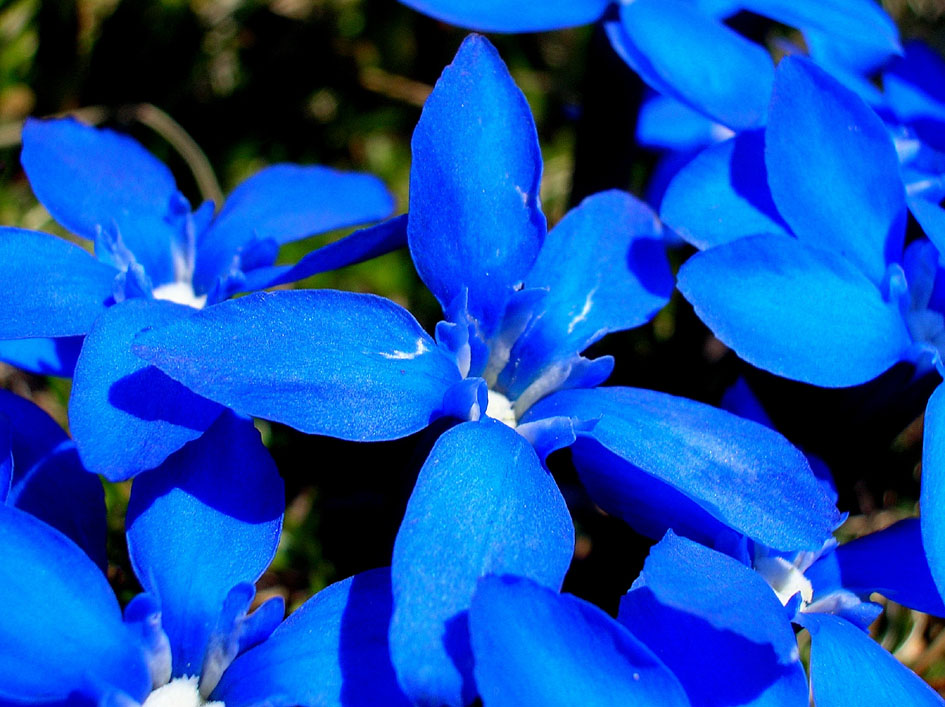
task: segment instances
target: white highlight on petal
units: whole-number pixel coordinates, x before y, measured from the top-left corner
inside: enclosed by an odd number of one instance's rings
[[[157,299],[165,300],[192,307],[196,309],[202,309],[206,303],[207,295],[197,296],[190,282],[174,281],[176,282],[167,283],[153,289],[152,294]]]
[[[198,678],[194,676],[175,679],[150,693],[141,707],[225,707],[224,702],[219,701],[205,702],[200,695],[198,688]]]
[[[517,427],[517,420],[511,403],[507,397],[502,394],[490,389],[488,392],[487,416],[499,421],[514,429]]]
[[[568,334],[572,334],[575,327],[586,319],[593,305],[593,297],[596,292],[597,288],[592,289],[587,295],[581,312],[570,321],[568,328]]]
[[[391,353],[380,352],[381,357],[391,360],[411,360],[425,353],[429,350],[425,341],[423,338],[419,338],[416,343],[416,350],[412,352],[408,352],[396,350]]]
[[[797,566],[778,556],[757,557],[754,564],[756,569],[776,593],[783,606],[796,594],[800,593],[805,605],[811,602],[813,597],[813,588],[811,582]]]

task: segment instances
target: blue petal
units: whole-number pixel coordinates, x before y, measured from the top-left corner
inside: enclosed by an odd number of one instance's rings
[[[529,705],[601,707],[623,705],[663,707],[688,707],[689,701],[675,676],[632,634],[597,607],[574,596],[555,592],[524,578],[489,576],[480,581],[469,612],[471,639],[476,658],[475,675],[483,701],[491,707]]]
[[[535,126],[528,105],[493,46],[485,38],[473,35],[465,40],[452,63],[444,71],[427,101],[413,136],[408,233],[410,249],[420,276],[445,309],[467,288],[469,310],[486,339],[493,333],[510,294],[530,269],[545,236],[546,223],[539,204],[541,159]]]
[[[731,131],[707,118],[701,113],[672,97],[651,93],[641,106],[636,125],[636,139],[639,145],[677,151],[696,150],[731,136]]]
[[[358,440],[380,440],[401,437],[422,429],[438,412],[449,387],[461,379],[456,362],[441,351],[408,312],[391,301],[376,296],[327,290],[260,293],[215,305],[169,327],[139,336],[135,351],[192,390],[242,413],[285,423],[305,432]]]
[[[754,127],[764,122],[774,76],[773,62],[766,51],[690,4],[681,0],[637,0],[620,6],[621,33],[611,31],[611,41],[617,40],[615,48],[652,88],[684,102],[723,125],[736,130]]]
[[[945,386],[939,385],[935,390],[929,400],[925,411],[922,466],[923,474],[920,498],[922,539],[930,570],[941,595],[945,596]]]
[[[871,50],[889,55],[901,52],[896,25],[878,3],[868,0],[740,0],[742,8],[804,31],[817,29],[835,39],[855,40],[866,45]]]
[[[22,474],[61,444],[67,441],[68,437],[62,427],[33,402],[5,390],[0,390],[0,414],[5,415],[12,425],[12,447],[16,465]]]
[[[71,541],[42,522],[15,508],[0,505],[0,537],[3,559],[0,565],[0,642],[5,648],[0,654],[0,699],[48,702],[65,699],[75,690],[94,687],[90,682],[124,691],[132,698],[141,702],[150,690],[151,682],[143,654],[122,621],[119,605],[103,574]]]
[[[908,203],[911,212],[929,239],[933,243],[940,254],[945,252],[945,210],[937,204],[922,198],[911,198]]]
[[[906,44],[904,56],[890,65],[889,70],[883,74],[883,86],[888,105],[900,121],[938,123],[945,122],[945,63],[937,53],[919,41],[912,41]]]
[[[76,336],[48,339],[44,338],[26,339],[13,339],[0,342],[0,360],[11,365],[36,374],[63,377],[72,377],[84,337]]]
[[[80,247],[49,234],[12,228],[0,228],[0,248],[4,286],[0,290],[0,338],[60,337],[87,333],[96,317],[111,303],[116,270],[97,261]]]
[[[124,242],[155,283],[173,280],[172,246],[178,237],[178,231],[169,222],[175,211],[172,205],[180,199],[171,171],[133,139],[106,129],[96,129],[67,118],[59,120],[28,120],[23,130],[22,164],[35,194],[56,220],[68,229],[85,238],[94,240],[101,229],[117,230]]]
[[[789,230],[777,211],[768,188],[764,157],[764,137],[762,131],[745,131],[735,137],[705,150],[680,170],[668,186],[660,206],[661,218],[685,240],[701,250],[750,235],[769,233],[789,234]]]
[[[522,421],[558,416],[598,421],[589,431],[578,430],[578,445],[587,440],[583,447],[575,446],[575,461],[582,479],[598,504],[622,516],[636,514],[634,507],[660,500],[634,496],[634,484],[652,485],[652,480],[638,481],[633,477],[648,474],[716,520],[769,547],[785,550],[820,549],[841,517],[822,490],[803,455],[773,430],[704,404],[654,391],[617,387],[558,392],[539,402]],[[679,509],[672,506],[649,511],[670,520],[679,515]],[[589,451],[588,461],[603,460],[600,464],[581,465],[582,451]]]
[[[126,301],[112,308],[100,318],[86,339],[76,369],[69,412],[71,428],[84,464],[88,469],[113,481],[126,479],[143,470],[154,468],[186,443],[200,436],[220,414],[221,407],[194,394],[133,354],[131,348],[135,335],[144,329],[163,326],[188,317],[194,309],[164,301],[138,299]]]
[[[461,424],[439,437],[420,473],[395,542],[391,569],[394,603],[390,632],[391,657],[404,692],[420,704],[465,705],[476,696],[468,632],[468,608],[479,578],[491,573],[514,573],[558,590],[573,553],[573,529],[567,508],[551,476],[542,467],[533,449],[521,436],[501,423],[489,419]]]
[[[385,568],[362,573],[332,585],[318,593],[299,608],[263,643],[238,658],[225,673],[211,699],[220,700],[232,707],[239,707],[263,704],[275,696],[283,698],[287,704],[364,706],[381,704],[394,706],[411,704],[398,687],[388,652],[387,638],[391,609],[390,571]]]
[[[807,245],[793,238],[772,235],[745,238],[696,254],[679,270],[678,287],[716,336],[752,365],[788,378],[827,387],[852,386],[871,380],[903,358],[912,343],[896,302],[886,301],[877,286],[855,265],[834,252]]]
[[[514,379],[527,385],[547,366],[572,357],[608,333],[632,328],[648,322],[669,299],[674,283],[665,252],[659,222],[650,208],[627,193],[614,190],[590,196],[573,210],[550,232],[532,269],[524,280],[527,288],[546,288],[549,292],[540,302],[534,319],[512,349],[510,361],[515,362]],[[509,390],[515,390],[514,380],[502,381]]]
[[[934,583],[923,548],[919,520],[911,518],[900,521],[885,529],[859,538],[840,546],[832,553],[824,556],[804,573],[812,582],[815,592],[834,589],[845,589],[860,595],[868,595],[875,591],[892,600],[911,608],[938,616],[945,616],[945,605]]]
[[[801,241],[836,252],[856,266],[875,283],[881,283],[888,263],[897,261],[902,253],[906,216],[905,193],[899,173],[899,162],[893,142],[883,122],[862,100],[808,60],[797,57],[787,57],[778,67],[766,136],[766,162],[772,195],[779,211]]]
[[[325,167],[282,164],[264,169],[243,182],[233,191],[210,226],[198,239],[194,285],[197,290],[205,292],[211,290],[218,277],[227,273],[233,258],[241,248],[254,240],[270,240],[280,244],[335,229],[382,219],[388,216],[394,208],[394,199],[378,178],[365,174],[345,173]]]
[[[625,625],[657,655],[679,678],[693,703],[710,707],[729,705],[777,706],[806,704],[808,689],[791,624],[774,591],[758,574],[730,557],[674,535],[671,531],[662,541],[652,548],[643,571],[631,590],[621,601],[618,620]]]
[[[128,509],[127,534],[130,555],[135,572],[145,590],[158,598],[162,611],[162,624],[172,646],[174,677],[201,674],[205,649],[230,589],[243,582],[255,582],[273,558],[280,534],[284,504],[283,483],[252,422],[225,412],[204,435],[167,459],[161,467],[140,475],[134,483]]]
[[[926,705],[943,705],[943,700],[927,684],[890,654],[865,633],[843,619],[827,614],[800,614],[800,621],[811,633],[811,648],[810,667],[812,696],[818,707],[846,707],[850,705],[908,705],[918,707]]]
[[[8,417],[4,414],[0,413],[0,503],[4,503],[8,496],[11,486],[14,467],[14,461],[12,447],[12,426]]]
[[[538,32],[591,23],[603,14],[610,0],[546,0],[540,3],[510,3],[505,0],[480,0],[474,3],[467,0],[401,0],[402,3],[418,11],[447,22],[471,29],[492,32]]]
[[[374,258],[405,246],[407,242],[407,215],[404,214],[374,226],[359,230],[337,241],[319,248],[307,254],[295,266],[276,266],[279,270],[269,273],[268,278],[255,271],[248,272],[246,290],[266,288],[297,281],[319,273],[325,272]]]

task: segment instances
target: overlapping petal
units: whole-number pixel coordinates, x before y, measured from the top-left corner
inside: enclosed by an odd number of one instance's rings
[[[694,505],[710,518],[770,547],[787,550],[820,549],[841,517],[820,486],[803,455],[775,431],[705,404],[649,390],[616,387],[560,391],[537,403],[524,418],[523,422],[556,416],[597,421],[589,430],[579,432],[573,455],[580,475],[597,503],[633,523],[634,505],[648,505],[655,518],[666,518],[661,533]],[[666,485],[665,491],[658,491],[650,480],[636,482],[637,474],[645,474]],[[639,498],[633,496],[637,482],[650,492]],[[659,507],[661,499],[671,504],[682,501],[683,507]]]
[[[495,32],[534,32],[557,29],[589,23],[598,18],[609,4],[609,0],[548,0],[539,4],[511,4],[504,0],[484,0],[477,2],[466,0],[400,0],[405,4],[420,12],[450,23],[476,30]]]
[[[773,202],[768,186],[764,158],[764,131],[745,131],[732,138],[706,149],[680,170],[669,184],[660,206],[660,214],[664,222],[688,242],[700,249],[704,249],[750,235],[773,233],[787,235],[789,231]]]
[[[679,271],[678,287],[713,333],[749,363],[784,377],[828,387],[850,386],[869,381],[903,358],[912,343],[896,302],[887,301],[878,287],[857,267],[837,252],[816,247],[786,236],[767,235],[746,238],[704,251],[690,258]]]
[[[718,124],[687,105],[671,97],[653,93],[647,97],[640,109],[636,126],[636,139],[640,145],[670,150],[695,150],[731,136],[731,131]]]
[[[806,704],[808,688],[793,632],[784,609],[769,585],[756,573],[732,558],[675,535],[670,531],[651,551],[640,576],[629,593],[622,599],[618,619],[652,650],[677,676],[694,704],[710,706],[735,705],[774,706]]]
[[[0,290],[0,338],[13,339],[36,337],[59,337],[87,334],[95,318],[111,303],[116,270],[98,261],[78,246],[48,234],[13,228],[0,228],[0,270],[4,286]]]
[[[945,596],[945,386],[939,385],[933,393],[926,406],[924,426],[923,449],[923,474],[920,498],[921,516],[921,534],[930,571],[941,595]]]
[[[82,459],[87,468],[114,481],[126,479],[141,471],[158,466],[172,453],[202,434],[223,410],[220,405],[200,397],[133,354],[131,348],[135,335],[142,330],[187,319],[195,311],[188,307],[158,300],[133,299],[113,307],[100,317],[85,341],[76,369],[69,411],[71,427]]]
[[[534,704],[565,706],[579,704],[594,707],[633,705],[660,707],[686,707],[690,704],[676,677],[632,634],[597,607],[571,595],[558,593],[525,578],[489,576],[480,581],[470,609],[470,631],[476,660],[475,671],[477,683],[485,704],[499,706]]]
[[[801,614],[800,621],[811,633],[811,648],[810,667],[812,696],[818,707],[845,707],[852,704],[863,705],[892,705],[939,706],[945,703],[931,687],[878,644],[866,633],[844,619],[827,614]]]
[[[300,607],[263,643],[240,656],[227,670],[211,698],[233,707],[250,707],[279,696],[286,704],[364,706],[383,704],[393,706],[410,704],[397,684],[388,649],[388,631],[391,609],[390,572],[385,568],[365,572],[332,585],[317,594]]]
[[[113,689],[120,689],[133,699],[142,701],[150,689],[151,683],[144,657],[122,620],[119,605],[103,574],[77,546],[60,533],[21,510],[0,504],[0,543],[4,560],[0,565],[0,601],[5,608],[0,614],[0,641],[5,648],[0,653],[0,699],[46,702],[65,701],[70,695],[82,692],[98,695]]]
[[[57,221],[78,235],[94,241],[100,229],[119,232],[124,242],[155,283],[173,280],[172,246],[179,234],[169,221],[178,193],[171,171],[133,139],[110,130],[92,128],[72,119],[56,120],[28,120],[23,130],[22,164],[34,193]]]
[[[75,337],[14,339],[0,341],[0,360],[16,367],[36,374],[63,377],[72,377],[84,337],[75,335]]]
[[[673,288],[673,281],[662,240],[661,228],[655,214],[644,204],[627,193],[613,190],[592,195],[567,214],[549,234],[533,267],[525,279],[526,287],[547,289],[534,319],[512,349],[511,360],[515,362],[514,373],[516,379],[527,384],[547,365],[571,358],[608,333],[633,328],[649,321],[668,300]],[[514,382],[503,383],[515,394]]]
[[[467,705],[476,695],[468,631],[468,609],[479,578],[489,574],[513,573],[557,590],[570,563],[574,544],[573,528],[567,508],[551,476],[544,470],[531,446],[509,427],[490,419],[460,424],[440,437],[420,473],[395,542],[391,571],[394,603],[390,632],[391,657],[402,688],[417,704]]]
[[[778,66],[765,140],[768,180],[777,209],[800,240],[820,248],[832,250],[859,268],[877,285],[883,281],[887,264],[898,260],[902,253],[906,214],[905,193],[899,173],[899,161],[891,138],[881,119],[858,97],[811,62],[800,57],[788,57]]]
[[[270,240],[280,244],[338,228],[379,220],[388,216],[394,208],[393,198],[379,179],[370,175],[342,172],[325,167],[282,164],[264,169],[243,182],[230,194],[219,213],[198,241],[194,282],[196,290],[208,292],[219,276],[226,274],[233,258],[240,248],[254,240]]]
[[[209,636],[216,627],[229,591],[240,583],[254,583],[273,559],[280,534],[284,507],[283,483],[252,422],[226,411],[204,435],[167,459],[161,467],[140,475],[134,483],[128,509],[127,532],[130,555],[135,572],[146,591],[157,597],[162,611],[161,623],[171,643],[174,676],[200,675]]]
[[[627,62],[653,89],[683,101],[727,127],[737,130],[756,127],[764,122],[774,76],[773,62],[765,50],[683,0],[638,0],[620,5],[620,29],[612,28],[610,34],[615,47]]]
[[[413,135],[408,234],[410,249],[420,277],[446,310],[464,290],[468,291],[469,310],[486,339],[493,334],[514,286],[526,276],[545,237],[546,223],[540,208],[539,191],[542,164],[534,121],[527,103],[495,49],[483,37],[471,36],[464,41],[453,62],[445,69],[427,101]]]

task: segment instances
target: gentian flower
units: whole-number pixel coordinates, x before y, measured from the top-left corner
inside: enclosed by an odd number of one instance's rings
[[[773,63],[767,51],[728,28],[723,21],[743,9],[802,30],[815,53],[823,46],[840,41],[857,59],[874,67],[884,58],[900,52],[895,24],[873,0],[792,1],[772,0],[566,0],[536,3],[510,3],[503,0],[401,0],[404,4],[442,20],[471,29],[501,32],[534,32],[574,26],[602,19],[614,49],[641,78],[659,93],[682,102],[727,127],[739,130],[764,124],[774,76]]]
[[[199,706],[366,704],[409,705],[398,689],[388,656],[386,634],[390,616],[390,583],[388,569],[369,571],[328,587],[297,609],[285,622],[282,598],[269,599],[249,614],[255,583],[276,552],[284,507],[283,484],[251,421],[223,412],[206,434],[169,457],[160,468],[139,475],[133,484],[127,519],[127,538],[132,565],[145,591],[121,610],[102,572],[65,535],[15,507],[0,506],[0,580],[4,611],[0,613],[0,702],[20,704]]]
[[[463,422],[440,437],[420,473],[395,544],[392,566],[394,609],[391,627],[391,656],[404,691],[419,704],[466,704],[476,696],[466,614],[478,579],[487,574],[516,574],[557,591],[572,556],[573,530],[563,499],[541,463],[550,452],[569,445],[583,481],[599,504],[659,538],[668,526],[709,542],[730,527],[770,546],[820,548],[837,519],[802,455],[775,432],[706,405],[649,390],[598,387],[613,370],[611,357],[588,360],[579,353],[609,332],[645,324],[667,300],[673,285],[654,214],[630,195],[614,191],[589,197],[548,233],[538,198],[541,163],[535,127],[526,102],[493,47],[483,37],[468,38],[428,99],[413,137],[408,243],[419,274],[443,306],[445,317],[431,338],[407,311],[390,301],[369,295],[329,291],[259,293],[224,303],[138,337],[135,352],[190,389],[238,411],[288,424],[304,432],[362,441],[401,438],[440,420]]]
[[[706,250],[691,257],[679,272],[679,288],[714,333],[749,363],[784,377],[822,386],[839,387],[866,383],[902,360],[917,364],[919,372],[934,367],[942,375],[945,311],[938,284],[942,276],[941,246],[945,246],[945,211],[921,197],[907,198],[893,141],[881,120],[859,98],[806,60],[789,57],[779,66],[769,123],[764,133],[748,131],[704,153],[680,173],[667,192],[662,211],[665,220],[689,241]],[[943,388],[936,389],[926,410],[924,468],[921,496],[922,524],[929,559],[937,585],[945,590],[945,505],[942,501]],[[904,247],[907,206],[932,240],[920,239]]]
[[[69,421],[86,468],[116,481],[160,464],[168,455],[202,433],[221,414],[221,406],[199,398],[144,364],[129,351],[131,337],[139,330],[173,321],[240,291],[272,286],[363,259],[402,244],[402,220],[352,234],[343,244],[332,244],[312,253],[295,266],[272,266],[280,244],[315,233],[388,216],[394,201],[380,182],[369,175],[339,173],[328,168],[278,165],[263,170],[240,185],[216,215],[210,201],[192,213],[168,169],[131,138],[66,120],[29,120],[24,127],[22,163],[36,195],[64,227],[95,244],[95,258],[76,245],[47,234],[12,228],[0,228],[0,252],[5,283],[0,296],[0,339],[14,340],[13,345],[0,343],[0,356],[26,367],[60,375],[70,375],[77,355]]]
[[[822,553],[800,553],[792,559],[760,548],[737,559],[670,533],[653,548],[638,579],[621,602],[618,619],[674,672],[694,705],[808,705],[811,693],[818,707],[839,707],[852,704],[942,705],[944,701],[930,687],[869,637],[865,630],[882,608],[859,598],[875,591],[920,610],[942,615],[945,610],[926,563],[917,520],[910,519],[841,546],[830,543]],[[810,691],[800,659],[792,623],[811,632]]]

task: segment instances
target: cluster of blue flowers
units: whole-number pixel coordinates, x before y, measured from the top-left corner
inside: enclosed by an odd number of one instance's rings
[[[244,181],[224,204],[191,209],[165,166],[127,136],[67,119],[27,121],[21,163],[35,194],[58,222],[95,250],[35,231],[0,227],[0,359],[30,371],[74,378],[68,412],[72,438],[33,404],[4,390],[0,405],[0,705],[276,705],[549,705],[757,706],[943,705],[945,700],[868,635],[882,607],[869,599],[874,592],[919,611],[945,617],[945,387],[935,389],[925,411],[921,515],[839,545],[833,535],[844,520],[830,473],[779,434],[743,380],[727,394],[724,409],[654,390],[608,385],[616,360],[587,353],[604,336],[648,324],[678,289],[717,338],[758,369],[819,387],[865,384],[904,362],[921,376],[945,376],[945,93],[945,64],[920,44],[901,48],[895,25],[872,0],[552,0],[514,5],[498,0],[402,0],[418,10],[474,30],[536,32],[600,20],[617,52],[656,92],[641,116],[640,139],[688,155],[666,186],[658,212],[626,191],[590,195],[549,230],[539,197],[543,163],[531,110],[494,47],[483,36],[470,35],[436,83],[413,133],[409,213],[390,218],[395,201],[377,178],[316,167],[273,166]],[[252,421],[254,416],[313,434],[363,443],[399,439],[429,428],[439,433],[416,479],[387,567],[361,573],[323,589],[286,618],[281,598],[254,604],[256,583],[276,554],[285,508],[284,484]],[[548,466],[548,456],[564,448],[593,503],[655,543],[614,618],[584,599],[560,591],[575,550],[575,522]],[[331,290],[267,289],[406,246],[418,273],[443,310],[430,333],[403,306],[379,296]],[[143,591],[122,608],[105,575],[105,501],[98,474],[110,482],[134,479],[124,528],[131,565]],[[778,63],[723,22],[742,10],[800,29],[806,41]],[[288,265],[275,265],[279,246],[314,233],[373,223]],[[696,248],[674,279],[665,247],[672,233]],[[797,646],[801,628],[810,634],[810,657]]]

